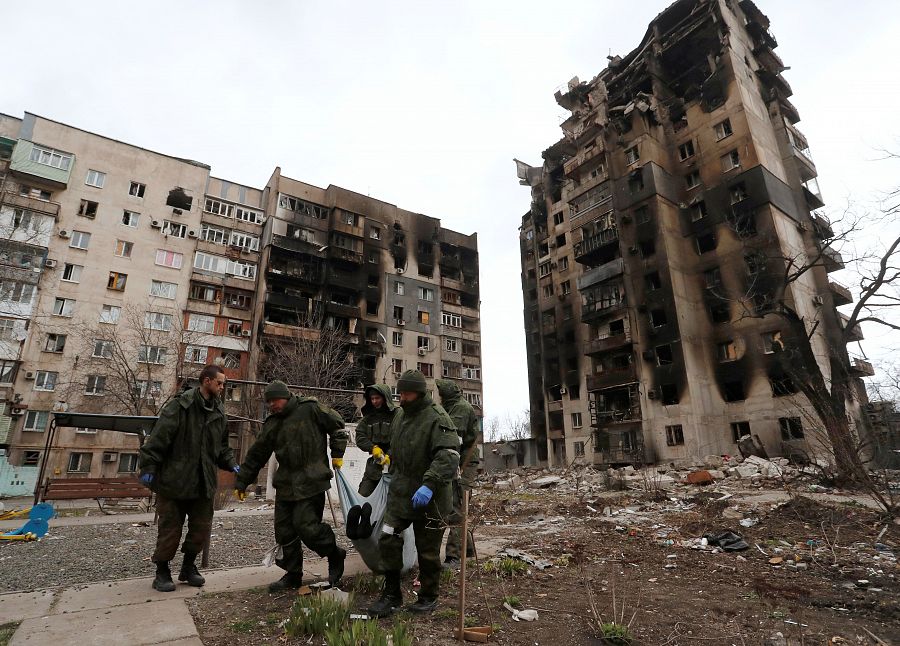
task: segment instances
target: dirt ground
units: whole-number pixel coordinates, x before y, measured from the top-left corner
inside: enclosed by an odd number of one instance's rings
[[[594,617],[629,625],[633,644],[859,644],[900,643],[900,575],[894,553],[900,551],[898,526],[882,520],[874,510],[852,505],[827,505],[801,497],[744,511],[719,494],[697,489],[673,498],[651,500],[649,494],[631,492],[599,500],[578,500],[563,492],[483,492],[473,507],[477,537],[491,538],[554,564],[510,576],[473,559],[467,578],[469,624],[495,626],[490,644],[598,644]],[[263,589],[239,593],[201,596],[190,602],[204,644],[227,646],[273,643],[322,643],[315,640],[288,640],[279,625],[288,615],[295,595],[269,596]],[[457,618],[458,575],[448,575],[442,590],[442,609],[427,618],[402,616],[418,644],[451,644]],[[730,529],[742,535],[750,548],[739,552],[723,552],[699,547],[702,535]],[[523,607],[537,609],[537,622],[515,622],[502,604],[508,597],[517,597]],[[355,595],[354,606],[364,610],[378,594],[366,591]],[[413,600],[412,581],[404,581],[405,598]],[[766,642],[777,632],[783,633],[787,642]]]

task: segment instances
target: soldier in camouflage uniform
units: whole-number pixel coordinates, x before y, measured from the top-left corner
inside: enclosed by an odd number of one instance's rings
[[[169,566],[176,552],[187,517],[187,531],[182,547],[184,558],[178,579],[198,588],[205,583],[195,564],[196,557],[208,540],[213,516],[213,501],[217,488],[217,470],[238,471],[229,445],[225,411],[219,397],[226,380],[224,372],[218,365],[208,365],[199,373],[200,387],[189,389],[171,400],[163,407],[151,433],[140,450],[140,482],[157,493],[158,537],[152,560],[156,565],[156,574],[151,586],[158,591],[169,592],[175,590]]]
[[[279,466],[272,479],[276,494],[274,518],[275,537],[284,554],[275,563],[287,572],[280,580],[269,585],[269,592],[301,587],[303,559],[301,542],[321,556],[328,558],[329,582],[335,586],[342,577],[346,552],[337,545],[332,528],[322,521],[326,495],[333,474],[328,462],[326,437],[330,438],[331,466],[336,469],[341,468],[348,438],[341,416],[335,411],[319,403],[316,399],[294,396],[282,381],[274,381],[265,388],[265,397],[270,412],[256,441],[249,450],[234,484],[242,498],[244,489],[256,481],[259,472],[274,452]]]
[[[362,409],[364,416],[357,426],[355,434],[356,444],[358,448],[371,454],[366,464],[364,475],[359,487],[359,494],[367,497],[371,495],[381,479],[383,467],[390,464],[390,434],[391,424],[396,410],[389,387],[384,384],[376,384],[365,388],[365,404]]]
[[[432,612],[437,606],[441,566],[440,545],[447,517],[452,510],[450,483],[458,468],[459,460],[459,439],[452,421],[442,407],[431,400],[423,373],[409,369],[398,380],[401,410],[395,415],[392,425],[390,473],[392,477],[379,545],[384,570],[385,582],[381,597],[368,611],[375,617],[386,617],[403,604],[400,583],[403,546],[402,532],[412,524],[418,553],[420,589],[417,601],[407,609],[414,612]]]
[[[449,519],[450,526],[445,551],[445,563],[449,566],[457,566],[460,561],[462,510],[463,491],[470,490],[477,472],[478,461],[476,453],[480,424],[475,410],[463,396],[457,384],[451,380],[438,379],[436,384],[442,405],[454,423],[461,441],[460,477],[455,478],[452,483],[453,512]],[[475,557],[474,538],[470,531],[467,540],[466,557]]]

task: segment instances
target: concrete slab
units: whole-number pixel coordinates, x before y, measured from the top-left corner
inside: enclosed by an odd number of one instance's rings
[[[56,596],[56,592],[51,590],[34,592],[6,594],[0,595],[0,625],[20,621],[27,618],[40,617],[48,613]]]
[[[27,619],[21,624],[10,642],[10,646],[28,646],[52,644],[56,646],[80,646],[88,642],[93,646],[144,646],[195,638],[197,642],[184,642],[190,644],[199,642],[199,637],[192,618],[185,603],[178,598],[154,603],[84,611],[38,618]]]

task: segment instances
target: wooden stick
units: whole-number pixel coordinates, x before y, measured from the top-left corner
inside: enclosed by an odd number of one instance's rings
[[[469,489],[463,489],[462,506],[462,521],[461,533],[459,589],[459,642],[465,642],[465,617],[466,573],[466,560],[468,532],[468,517]]]

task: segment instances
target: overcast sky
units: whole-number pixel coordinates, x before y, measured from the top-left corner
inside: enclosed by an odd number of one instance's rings
[[[4,2],[6,62],[0,84],[0,112],[20,116],[24,110],[148,148],[209,163],[217,176],[262,188],[277,164],[285,175],[324,187],[331,183],[379,198],[406,209],[441,218],[444,226],[466,233],[478,231],[481,260],[483,354],[486,416],[528,407],[517,228],[530,200],[529,189],[517,185],[513,156],[538,166],[541,151],[559,138],[563,111],[553,101],[553,91],[574,76],[589,80],[605,67],[607,53],[625,54],[639,43],[650,20],[667,6],[667,1],[573,0],[563,3],[515,1],[396,2],[178,1]],[[829,208],[839,210],[848,198],[866,200],[900,181],[900,162],[875,161],[880,147],[900,151],[900,3],[875,0],[759,0],[759,8],[770,17],[798,109],[818,168],[821,189]],[[897,338],[866,327],[867,351],[875,355]]]

